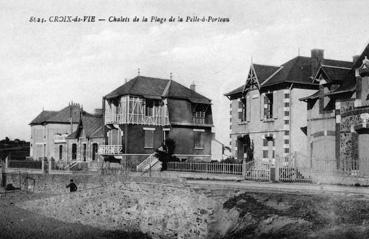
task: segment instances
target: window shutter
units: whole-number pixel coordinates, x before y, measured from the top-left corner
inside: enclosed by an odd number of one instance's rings
[[[249,96],[247,96],[246,101],[246,119],[247,121],[251,121],[251,100]]]
[[[264,118],[264,100],[265,94],[263,93],[261,94],[260,95],[260,120],[263,120]]]
[[[270,115],[270,102],[269,98],[265,95],[264,96],[264,118],[268,119]]]
[[[242,99],[238,99],[238,108],[237,113],[238,111],[238,116],[239,122],[242,122],[243,120],[243,104],[241,100]]]
[[[240,122],[244,121],[242,119],[243,112],[241,111],[242,112],[238,112],[238,114],[239,122]]]
[[[273,118],[276,119],[278,118],[278,107],[280,103],[279,99],[278,98],[278,93],[279,92],[275,91],[273,93]]]

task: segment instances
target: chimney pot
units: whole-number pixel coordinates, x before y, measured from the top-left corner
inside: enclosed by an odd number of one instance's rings
[[[355,55],[351,58],[353,59],[353,63],[354,63],[359,59],[360,55]]]
[[[190,89],[194,91],[196,91],[196,86],[194,82],[192,82],[190,86]]]

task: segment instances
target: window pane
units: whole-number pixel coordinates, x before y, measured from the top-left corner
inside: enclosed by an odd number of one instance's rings
[[[62,157],[63,147],[61,144],[59,147],[59,160],[62,160]]]
[[[203,137],[202,132],[195,132],[194,134],[195,148],[200,148],[202,149],[204,147],[203,142]]]
[[[145,146],[143,147],[148,148],[153,148],[154,146],[154,131],[152,130],[146,130],[144,131],[145,133]]]

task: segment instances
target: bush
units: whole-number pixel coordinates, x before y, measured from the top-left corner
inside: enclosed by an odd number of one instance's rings
[[[176,144],[174,140],[170,138],[167,138],[165,141],[161,146],[162,150],[157,149],[155,155],[158,159],[158,160],[162,162],[162,171],[167,169],[167,162],[179,162],[180,160],[175,156],[173,156],[175,150]]]
[[[242,163],[242,160],[238,160],[231,156],[232,157],[229,157],[219,162],[222,163],[230,163],[235,164]]]

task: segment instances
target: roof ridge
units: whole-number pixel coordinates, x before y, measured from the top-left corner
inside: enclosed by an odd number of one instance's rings
[[[162,96],[163,97],[167,96],[169,91],[170,85],[171,87],[172,80],[169,80],[167,83],[167,84],[163,91]]]
[[[279,68],[266,79],[264,81],[261,85],[262,86],[271,79],[279,72],[285,67],[281,66]]]
[[[279,69],[280,65],[279,66],[277,65],[268,65],[262,64],[252,63],[252,65],[266,66],[269,67],[278,67]]]
[[[329,65],[321,64],[321,67],[336,68],[340,69],[351,70],[351,68],[339,66],[335,66]]]

